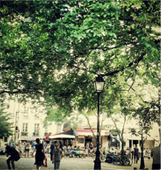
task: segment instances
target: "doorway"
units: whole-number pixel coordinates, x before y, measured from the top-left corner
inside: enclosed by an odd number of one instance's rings
[[[91,143],[92,142],[92,138],[88,136],[86,137],[85,138],[85,147],[88,142]]]

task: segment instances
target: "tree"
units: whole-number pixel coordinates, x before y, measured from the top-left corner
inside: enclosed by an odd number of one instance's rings
[[[48,124],[48,122],[63,123],[64,123],[66,119],[65,115],[62,110],[58,109],[60,108],[55,108],[47,107],[46,115],[47,115],[44,121],[44,126],[47,126]]]
[[[109,76],[106,80],[106,87],[112,84],[117,83],[119,78],[125,77],[125,80],[130,79],[135,79],[135,76],[140,72],[147,75],[147,69],[144,70],[140,69],[141,65],[148,66],[146,65],[149,50],[147,50],[153,46],[155,50],[154,51],[150,51],[150,55],[154,56],[158,55],[158,42],[155,37],[151,37],[148,31],[146,35],[143,25],[145,25],[145,20],[144,22],[140,18],[138,22],[135,15],[138,11],[139,14],[143,14],[143,11],[147,16],[147,12],[145,6],[142,13],[142,9],[135,7],[140,4],[134,4],[134,9],[131,7],[134,2],[130,3],[125,4],[128,9],[124,9],[123,13],[118,13],[119,9],[122,10],[122,6],[118,6],[109,2],[104,4],[105,6],[98,2],[91,6],[91,1],[88,1],[85,5],[77,4],[83,8],[73,7],[72,13],[65,17],[64,20],[59,22],[58,30],[63,27],[62,39],[68,42],[67,51],[69,60],[65,58],[67,64],[65,68],[69,70],[62,75],[61,84],[64,88],[68,84],[73,84],[68,88],[70,88],[69,99],[72,93],[72,100],[75,95],[80,93],[75,89],[80,89],[82,94],[76,97],[80,110],[82,106],[91,107],[91,102],[94,103],[94,99],[91,95],[91,91],[94,94],[92,90],[92,82],[94,75],[98,74],[102,74],[102,76]],[[107,8],[110,16],[108,16],[107,12],[102,11]],[[133,22],[134,29],[127,24],[132,25]],[[158,67],[154,60],[154,66]],[[90,93],[86,92],[89,87]],[[98,9],[102,12],[97,13]],[[84,13],[80,12],[84,9]],[[128,20],[126,16],[130,16]],[[126,54],[122,52],[124,50]],[[89,82],[89,85],[85,84]],[[75,82],[71,81],[74,79]],[[140,3],[142,1],[137,1]],[[72,21],[70,20],[72,17]],[[149,40],[147,36],[150,38]],[[105,16],[104,18],[103,13]],[[86,88],[85,90],[84,85]]]
[[[1,81],[2,85],[1,94],[7,93],[10,94],[23,94],[24,98],[28,95],[29,97],[36,96],[42,96],[43,91],[44,91],[43,87],[48,86],[48,81],[43,78],[51,79],[49,73],[53,74],[54,67],[54,63],[58,59],[54,58],[54,49],[51,47],[52,41],[51,37],[53,33],[50,29],[50,24],[51,23],[47,24],[49,20],[53,21],[60,15],[59,6],[61,2],[56,4],[54,2],[50,2],[44,3],[31,1],[27,2],[10,1],[10,2],[3,1],[0,5],[1,10],[2,8],[1,19],[1,29],[2,27],[1,36],[1,55],[0,53],[1,61],[0,69],[1,71]],[[47,17],[45,12],[49,12]],[[53,11],[55,11],[55,16],[53,12]],[[48,38],[48,33],[49,35],[50,38]],[[46,22],[45,17],[47,20]]]
[[[144,169],[145,168],[144,159],[144,153],[143,155],[144,147],[144,143],[149,132],[152,127],[151,126],[150,127],[151,123],[152,122],[148,123],[150,121],[146,118],[148,117],[144,117],[143,114],[140,114],[139,112],[139,120],[138,124],[139,126],[139,130],[133,129],[135,128],[130,128],[131,133],[136,136],[141,136],[141,158],[140,169]],[[145,114],[144,110],[143,112],[144,108],[143,109],[143,110],[139,108],[138,110]],[[144,135],[145,133],[146,137]],[[143,120],[143,116],[144,118]]]
[[[138,118],[145,123],[147,127],[152,127],[154,123],[157,123],[160,131],[160,93],[159,95],[160,91],[159,86],[158,87],[155,83],[154,85],[144,78],[143,80],[139,78],[133,87],[131,88],[133,93],[133,104],[135,107],[133,108],[133,112],[132,116],[135,118]],[[145,86],[144,81],[146,81],[147,82]]]
[[[74,112],[70,114],[70,117],[66,114],[64,110],[60,108],[54,108],[48,107],[47,111],[47,115],[44,121],[44,126],[47,126],[49,123],[54,122],[58,124],[63,124],[68,123],[68,125],[71,129],[76,130],[81,126],[84,121],[84,118],[87,122],[87,126],[91,131],[95,141],[96,143],[96,137],[97,137],[95,133],[96,125],[93,120],[93,117],[97,118],[97,115],[95,110],[86,110],[88,109],[81,111],[83,112],[79,112],[75,110]],[[104,123],[105,119],[105,115],[104,117],[102,117],[100,125],[100,135],[102,129],[105,129]],[[101,142],[101,134],[100,136],[100,144]],[[92,120],[91,122],[91,118],[92,116]]]
[[[7,114],[4,112],[4,108],[2,106],[0,109],[0,128],[1,126],[0,131],[0,138],[7,137],[11,135],[12,135],[11,129],[12,127],[12,125],[9,121],[10,117],[9,119],[9,114]]]
[[[121,115],[120,119],[122,117],[123,117],[123,121],[121,129],[119,125],[119,129],[118,126],[118,122],[119,122],[121,121],[117,118],[115,118],[111,116],[112,122],[113,122],[116,129],[116,131],[118,135],[121,142],[121,152],[123,156],[124,154],[124,144],[125,146],[124,134],[125,126],[128,119],[129,119],[133,109],[132,102],[131,98],[128,96],[124,97],[126,96],[122,96],[127,94],[123,93],[125,94],[122,93],[120,100],[120,102],[117,108],[116,107],[112,110],[116,110],[112,112],[114,112]]]
[[[58,1],[50,1],[41,2],[37,1],[21,2],[17,1],[9,2],[3,1],[0,5],[2,11],[0,24],[2,29],[1,50],[0,56],[1,62],[0,66],[2,89],[0,94],[8,93],[11,94],[23,94],[22,96],[38,97],[43,96],[45,100],[53,105],[56,104],[68,111],[69,115],[74,107],[80,110],[87,108],[91,110],[96,106],[95,94],[93,86],[93,81],[95,76],[101,74],[104,78],[106,82],[106,95],[112,91],[119,93],[120,87],[120,79],[123,79],[122,88],[130,78],[134,82],[137,75],[147,77],[154,84],[160,84],[157,78],[159,70],[159,54],[160,42],[158,33],[153,27],[160,27],[160,10],[159,1],[155,1],[129,0],[120,2],[116,1],[95,0],[79,1],[72,0],[68,1],[56,0]]]

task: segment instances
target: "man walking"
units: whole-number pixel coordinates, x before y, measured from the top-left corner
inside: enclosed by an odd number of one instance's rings
[[[10,155],[10,157],[6,160],[8,161],[6,161],[8,166],[8,170],[11,170],[10,162],[11,162],[13,170],[15,170],[15,168],[14,161],[18,161],[20,158],[20,156],[18,152],[14,147],[10,147],[9,145],[6,145],[6,150],[7,156]]]
[[[158,146],[153,148],[151,154],[151,155],[153,158],[152,169],[156,169],[155,170],[157,169],[160,170],[161,166],[160,168],[160,145]]]
[[[134,163],[136,163],[137,165],[139,158],[139,148],[138,150],[137,145],[135,145],[134,152]]]
[[[60,144],[56,143],[55,144],[53,151],[53,157],[52,161],[54,164],[54,170],[58,170],[60,165],[60,163],[62,156],[62,150],[59,145]]]

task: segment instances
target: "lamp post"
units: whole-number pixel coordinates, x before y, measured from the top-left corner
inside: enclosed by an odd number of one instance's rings
[[[140,122],[140,126],[141,136],[141,158],[140,169],[144,169],[145,167],[144,160],[143,151],[144,147],[143,134],[143,129],[142,122]]]
[[[99,129],[99,104],[100,106],[99,101],[100,93],[103,92],[105,82],[104,81],[102,77],[100,76],[98,76],[97,78],[96,76],[95,87],[97,94],[98,107],[97,108],[97,144],[96,157],[94,163],[94,170],[101,170],[101,163],[100,158],[99,143],[100,132]]]

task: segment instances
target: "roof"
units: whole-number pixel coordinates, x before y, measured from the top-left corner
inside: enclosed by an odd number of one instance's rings
[[[52,135],[48,137],[51,139],[75,139],[75,136],[74,135],[60,134],[56,134],[58,135]]]
[[[59,133],[53,134],[55,135],[51,135],[49,136],[50,140],[52,137],[54,140],[55,137],[53,136],[64,135],[79,136],[93,136],[93,134],[91,130],[89,129],[80,129],[73,131],[75,130],[69,129],[71,130],[61,132]],[[105,130],[101,130],[101,136],[107,136],[110,134]],[[97,135],[97,130],[93,130],[94,134]]]

